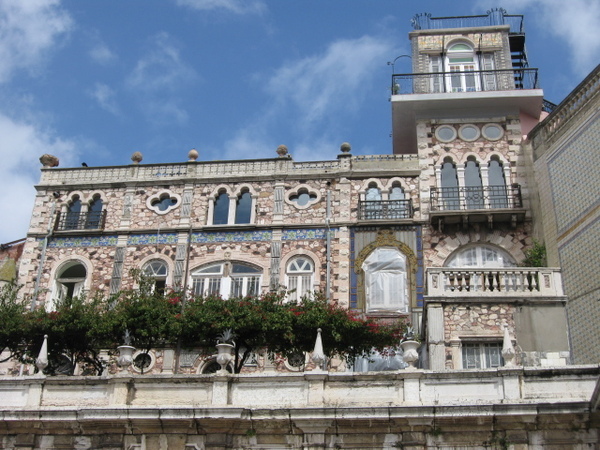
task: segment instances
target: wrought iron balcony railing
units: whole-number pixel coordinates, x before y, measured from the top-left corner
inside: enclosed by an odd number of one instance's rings
[[[56,231],[81,230],[93,230],[104,229],[106,217],[106,211],[96,211],[92,212],[61,212],[57,214],[54,229]]]
[[[402,219],[410,219],[413,215],[412,201],[410,199],[406,200],[391,200],[369,201],[359,201],[359,220],[374,220],[383,219],[387,220]]]
[[[392,74],[392,95],[422,94],[460,92],[499,91],[531,89],[538,89],[538,73],[536,68],[526,68],[522,69],[511,69],[443,72],[426,73]]]
[[[430,195],[430,211],[453,211],[507,209],[522,208],[521,186],[517,183],[510,186],[457,187],[431,188]]]
[[[509,15],[503,8],[495,8],[488,11],[486,15],[462,16],[438,17],[431,17],[431,13],[423,13],[415,15],[411,22],[414,30],[438,29],[453,28],[476,27],[499,25],[509,25],[511,33],[524,33],[523,19],[523,15]]]
[[[556,268],[535,268],[515,267],[493,268],[461,268],[443,267],[443,268],[427,268],[427,296],[467,297],[471,296],[478,297],[505,297],[509,296],[526,297],[534,297],[538,296],[557,297],[563,296],[560,270]]]

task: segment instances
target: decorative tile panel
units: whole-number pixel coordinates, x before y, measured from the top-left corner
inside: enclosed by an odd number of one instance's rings
[[[83,236],[79,237],[54,237],[49,241],[48,248],[63,248],[86,247],[115,246],[117,245],[117,236]]]
[[[177,244],[178,240],[178,235],[175,233],[165,233],[161,234],[151,234],[133,235],[128,237],[127,245],[144,245],[167,244]]]
[[[201,232],[193,233],[191,237],[191,243],[207,243],[230,242],[266,241],[270,241],[272,238],[272,232],[269,230],[254,230],[252,231],[234,231],[212,232]]]
[[[299,240],[322,239],[326,239],[327,233],[327,229],[323,228],[324,229],[291,229],[283,230],[282,236],[282,240]],[[331,232],[336,231],[332,229]]]

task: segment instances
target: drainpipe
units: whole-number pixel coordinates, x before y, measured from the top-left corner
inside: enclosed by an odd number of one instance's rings
[[[191,247],[191,243],[192,225],[190,220],[190,224],[188,232],[186,251],[185,265],[183,273],[183,278],[184,276],[182,287],[183,293],[183,297],[181,305],[181,314],[183,314],[187,297],[188,278],[189,272],[189,263]],[[176,351],[175,356],[174,374],[178,374],[180,367],[181,338],[179,336],[177,343]]]
[[[441,71],[443,74],[443,92],[447,92],[447,88],[446,84],[447,84],[446,76],[445,51],[445,36],[442,36],[442,41],[441,58],[440,56],[441,62]]]
[[[30,309],[34,310],[36,306],[37,297],[39,292],[40,280],[41,280],[48,242],[53,233],[53,222],[55,219],[54,215],[56,207],[56,202],[53,202],[51,207],[49,223],[47,233],[43,240],[42,247],[42,251],[39,259],[39,263],[38,270],[34,286],[34,290],[31,303]]]
[[[480,76],[479,75],[480,81],[480,88],[481,92],[486,90],[484,86],[484,72],[483,74],[484,67],[482,55],[481,43],[482,41],[482,34],[481,32],[479,36],[478,51],[477,49],[478,68]]]
[[[331,183],[328,180],[327,184],[326,203],[326,220],[325,220],[327,229],[326,240],[326,299],[330,300],[331,278],[330,270],[331,250],[330,222],[331,218],[331,192],[329,188]]]

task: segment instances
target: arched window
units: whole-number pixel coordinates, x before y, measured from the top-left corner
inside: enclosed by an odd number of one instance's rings
[[[293,258],[288,264],[286,271],[286,283],[288,290],[288,299],[292,301],[299,301],[305,295],[313,291],[314,265],[310,258],[303,256]]]
[[[453,210],[460,209],[459,192],[457,172],[454,164],[450,158],[446,158],[441,167],[441,195],[443,202],[443,210]]]
[[[192,280],[192,288],[193,294],[198,296],[219,295],[224,298],[249,296],[260,294],[261,278],[263,270],[259,267],[244,263],[238,262],[222,262],[202,267],[192,272],[191,276]]]
[[[408,209],[408,205],[405,198],[405,194],[403,189],[398,183],[394,183],[389,194],[389,198],[388,217],[392,219],[397,219],[408,218],[410,217]]]
[[[247,224],[251,223],[252,201],[252,197],[249,191],[244,191],[238,198],[236,204],[235,220],[235,224]]]
[[[450,267],[466,267],[491,268],[512,267],[516,265],[513,259],[508,253],[501,249],[490,245],[472,245],[460,249],[453,253],[447,260],[445,266]]]
[[[471,155],[466,162],[464,175],[465,177],[465,197],[467,209],[484,209],[484,200],[483,195],[482,182],[479,165]]]
[[[85,227],[87,229],[97,229],[102,227],[103,202],[99,195],[96,195],[90,203],[88,209]]]
[[[217,197],[214,202],[213,221],[213,225],[226,224],[228,223],[229,211],[230,202],[229,195],[225,192],[221,192]]]
[[[447,72],[450,72],[450,76],[446,80],[448,84],[448,91],[453,92],[471,92],[480,90],[478,77],[473,72],[478,70],[478,66],[473,49],[468,43],[460,42],[450,46],[447,51],[446,58]]]
[[[506,184],[503,167],[498,158],[494,156],[489,162],[488,171],[489,195],[491,208],[508,208],[508,200]]]
[[[404,312],[408,312],[409,301],[407,275],[407,257],[397,249],[389,247],[378,247],[368,256],[362,265],[362,269],[365,277],[365,291],[367,311],[386,310],[391,310]]]
[[[364,218],[368,220],[384,218],[382,216],[382,206],[381,202],[382,198],[380,190],[375,183],[371,183],[367,189],[365,193],[365,213]]]
[[[65,220],[65,224],[64,229],[69,230],[74,230],[79,229],[79,222],[81,211],[81,201],[79,196],[74,196],[71,202],[68,207]]]
[[[144,275],[152,280],[153,284],[153,291],[159,294],[164,294],[166,286],[168,273],[168,268],[167,263],[161,260],[157,259],[149,262],[144,266],[143,271]]]
[[[72,261],[61,267],[56,277],[54,293],[52,302],[46,306],[46,310],[52,310],[63,301],[69,298],[77,297],[83,294],[85,281],[87,276],[87,271],[85,266],[79,261]]]

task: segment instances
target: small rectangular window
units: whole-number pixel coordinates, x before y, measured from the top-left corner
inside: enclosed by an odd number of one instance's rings
[[[464,369],[478,369],[502,367],[504,363],[501,353],[502,349],[502,344],[499,342],[493,342],[489,343],[462,343],[462,360]]]

